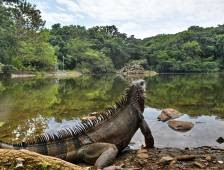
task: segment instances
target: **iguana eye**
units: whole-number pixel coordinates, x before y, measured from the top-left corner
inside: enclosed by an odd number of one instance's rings
[[[141,83],[140,81],[140,85],[143,86],[144,84],[143,80]]]

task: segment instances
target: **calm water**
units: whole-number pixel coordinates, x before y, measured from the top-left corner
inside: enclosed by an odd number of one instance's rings
[[[126,80],[119,77],[110,75],[110,76],[89,77],[85,76],[73,79],[17,79],[0,81],[0,140],[14,142],[33,137],[44,132],[70,126],[81,117],[85,116],[89,113],[102,110],[113,103],[120,96],[131,80]],[[145,116],[152,130],[155,140],[156,147],[194,147],[206,145],[220,147],[224,148],[224,144],[218,144],[215,140],[219,137],[224,137],[224,76],[220,74],[210,75],[201,74],[199,75],[162,75],[145,78],[147,84]],[[160,109],[169,107],[174,108],[185,114],[178,119],[191,121],[195,125],[193,129],[185,133],[174,131],[168,127],[166,123],[158,122],[156,118],[160,112]],[[143,145],[143,138],[139,131],[137,132],[130,145],[135,148]]]

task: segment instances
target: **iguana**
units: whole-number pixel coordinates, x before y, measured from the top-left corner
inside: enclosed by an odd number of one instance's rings
[[[154,140],[149,127],[143,117],[144,105],[144,98],[145,84],[144,80],[139,80],[132,83],[126,91],[122,98],[112,107],[102,112],[98,112],[94,118],[87,118],[82,120],[71,128],[67,128],[53,133],[45,133],[32,140],[28,140],[24,142],[16,144],[9,144],[0,142],[0,148],[17,149],[24,149],[42,154],[60,158],[70,162],[85,162],[90,164],[94,164],[97,168],[103,168],[109,166],[114,160],[119,152],[123,150],[129,143],[136,131],[140,128],[145,138],[146,147],[154,147]]]

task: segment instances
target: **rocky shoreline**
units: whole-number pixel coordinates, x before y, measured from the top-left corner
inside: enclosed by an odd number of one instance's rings
[[[108,170],[172,170],[190,170],[194,169],[219,170],[224,170],[224,148],[200,147],[198,148],[187,148],[183,149],[171,148],[156,148],[148,149],[142,148],[138,150],[125,149],[115,160],[113,168],[105,168]],[[68,170],[72,169],[95,170],[93,166],[82,164],[75,165],[56,158],[51,157],[42,155],[32,152],[24,150],[19,151],[17,150],[12,150],[0,149],[0,169],[19,169],[23,170],[28,169],[46,169],[53,170],[68,169]]]
[[[197,148],[187,148],[183,150],[175,148],[159,148],[147,149],[133,150],[129,150],[120,155],[116,160],[114,164],[121,167],[125,169],[133,169],[138,170],[136,169],[149,170],[165,169],[176,170],[201,169],[211,169],[215,170],[224,169],[224,149],[219,149],[208,147],[201,147]]]

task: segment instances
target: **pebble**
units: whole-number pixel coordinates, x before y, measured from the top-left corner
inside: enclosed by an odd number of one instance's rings
[[[146,159],[150,157],[149,156],[147,153],[141,153],[137,154],[137,157],[142,159]]]
[[[201,163],[197,162],[194,162],[194,166],[195,165],[200,168],[204,168],[204,167]]]
[[[224,162],[219,160],[218,162],[219,164],[223,164]]]
[[[174,158],[170,156],[165,156],[161,158],[159,162],[159,163],[164,165],[169,164],[172,160],[173,162]]]
[[[16,157],[16,161],[18,162],[22,162],[26,161],[22,158],[18,157],[17,159]]]
[[[145,149],[141,149],[137,151],[137,154],[143,153],[147,153],[148,151]]]
[[[148,151],[145,149],[141,149],[137,151],[137,157],[141,159],[145,159],[149,158]]]
[[[212,159],[213,158],[209,155],[204,158],[208,161],[211,161]]]
[[[138,163],[142,166],[143,166],[147,163],[146,162],[142,160],[138,160]]]

